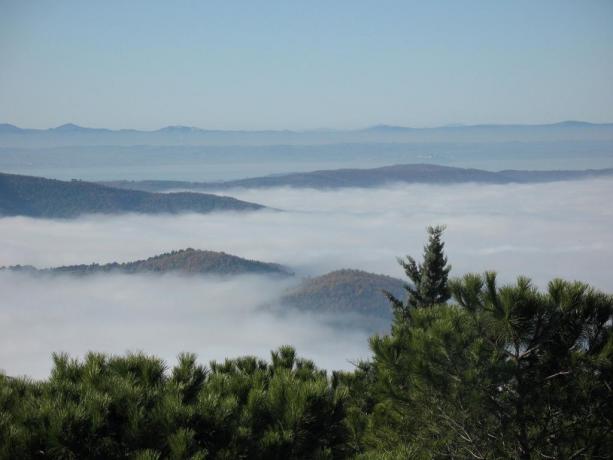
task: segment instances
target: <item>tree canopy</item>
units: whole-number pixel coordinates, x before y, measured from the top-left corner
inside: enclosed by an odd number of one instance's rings
[[[524,276],[512,284],[499,285],[496,273],[470,274],[448,281],[449,266],[443,252],[442,227],[432,227],[421,265],[410,258],[402,265],[413,284],[406,302],[392,299],[396,314],[390,333],[371,337],[372,359],[358,363],[353,371],[327,373],[286,345],[271,353],[269,362],[251,356],[200,365],[193,354],[182,354],[171,370],[161,359],[143,354],[118,356],[90,353],[82,361],[55,354],[52,375],[42,382],[0,375],[0,458],[107,459],[292,459],[521,458],[610,458],[613,446],[613,297],[582,283],[553,279],[543,292]]]
[[[409,322],[396,325],[391,335],[372,338],[374,383],[371,387],[379,400],[371,412],[375,444],[404,445],[413,451],[457,458],[607,458],[613,446],[613,395],[610,387],[613,357],[613,340],[611,334],[612,297],[596,291],[583,283],[552,280],[546,292],[539,292],[527,278],[519,278],[515,284],[498,287],[494,273],[468,275],[450,285],[455,304],[412,310]],[[380,429],[386,434],[376,435]]]
[[[448,277],[451,267],[447,262],[447,258],[444,253],[444,243],[441,237],[446,227],[442,226],[429,226],[427,230],[428,234],[428,243],[424,246],[423,255],[423,262],[418,264],[412,256],[406,256],[406,260],[399,258],[398,262],[403,268],[406,275],[412,284],[405,284],[406,298],[403,302],[388,291],[386,295],[392,304],[397,315],[404,317],[409,314],[411,308],[431,307],[437,304],[445,303],[450,297],[450,293],[448,285]]]

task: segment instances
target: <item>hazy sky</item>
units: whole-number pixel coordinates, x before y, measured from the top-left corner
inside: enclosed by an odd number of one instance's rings
[[[68,1],[30,2],[0,0],[0,121],[28,127],[48,127],[70,122],[91,126],[149,128],[178,124],[227,129],[357,127],[380,123],[422,126],[452,123],[536,123],[575,119],[598,122],[613,121],[613,4],[612,0],[570,1],[457,2],[355,1],[254,2]]]

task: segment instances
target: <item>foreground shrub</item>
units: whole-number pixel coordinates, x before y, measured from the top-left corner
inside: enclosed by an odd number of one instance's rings
[[[165,363],[154,357],[136,354],[121,357],[90,353],[81,361],[73,360],[64,355],[55,355],[52,373],[47,381],[37,382],[0,376],[0,458],[112,459],[117,458],[235,459],[240,458],[282,459],[289,458],[341,458],[346,457],[345,392],[330,385],[325,372],[317,369],[312,362],[296,358],[292,347],[283,347],[272,353],[272,363],[249,357],[214,363],[207,369],[197,364],[194,355],[180,355],[178,365],[167,373]]]

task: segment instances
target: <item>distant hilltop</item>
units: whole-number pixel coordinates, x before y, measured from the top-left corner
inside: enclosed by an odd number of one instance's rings
[[[406,294],[402,280],[388,276],[352,269],[341,269],[317,277],[305,279],[301,284],[285,293],[280,302],[285,306],[318,313],[325,313],[358,314],[380,319],[391,322],[392,312],[391,305],[382,291],[386,291],[403,300]]]
[[[473,125],[456,125],[427,128],[416,128],[387,125],[377,125],[361,129],[345,130],[324,129],[320,130],[213,130],[187,126],[169,126],[154,130],[89,128],[70,123],[47,129],[28,129],[5,123],[0,125],[0,147],[41,147],[85,145],[268,145],[307,145],[345,143],[398,142],[507,142],[590,141],[613,141],[613,123],[592,123],[581,121],[564,121],[559,123],[531,125],[510,124],[502,125],[487,124]]]
[[[284,292],[274,303],[279,308],[286,312],[294,310],[319,316],[324,315],[329,321],[341,314],[343,327],[358,327],[374,333],[386,330],[389,326],[392,316],[392,309],[384,293],[388,292],[399,298],[405,298],[405,282],[396,278],[354,269],[340,269],[319,276],[297,279],[295,284]],[[0,271],[37,276],[82,276],[119,274],[123,275],[146,274],[158,275],[171,274],[202,276],[229,276],[256,275],[273,276],[281,281],[295,277],[294,271],[288,267],[280,264],[247,259],[222,252],[188,248],[169,252],[144,259],[122,263],[115,262],[103,264],[94,263],[43,268],[38,268],[28,265],[17,265],[6,267],[0,267]]]
[[[198,193],[173,193],[167,194],[120,189],[77,180],[69,181],[62,181],[36,177],[0,173],[0,216],[23,216],[49,218],[69,218],[91,213],[102,214],[139,213],[151,214],[170,213],[174,214],[187,212],[204,213],[219,211],[251,211],[263,209],[262,205],[243,201],[230,197]]]
[[[189,248],[182,250],[174,251],[151,257],[147,259],[124,263],[117,263],[62,266],[52,268],[40,269],[30,266],[15,266],[4,268],[13,271],[32,273],[56,275],[60,274],[81,275],[88,275],[106,273],[138,274],[147,273],[174,273],[208,275],[230,275],[261,274],[285,276],[293,276],[293,272],[282,265],[246,259],[221,252],[202,250]]]
[[[506,170],[494,172],[471,168],[462,168],[430,164],[402,164],[373,168],[360,169],[350,168],[274,175],[219,182],[149,181],[115,181],[103,183],[110,186],[127,189],[153,191],[174,190],[204,190],[209,191],[239,188],[258,188],[285,187],[327,189],[354,187],[366,188],[398,183],[417,184],[447,184],[470,183],[498,184],[519,183],[537,183],[605,177],[613,177],[613,168],[586,170]]]

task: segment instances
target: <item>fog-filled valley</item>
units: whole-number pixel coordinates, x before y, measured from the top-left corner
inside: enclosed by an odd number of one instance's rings
[[[4,306],[1,317],[4,326],[0,356],[5,371],[11,375],[27,375],[38,378],[46,377],[51,367],[50,351],[65,351],[74,356],[81,356],[91,350],[122,354],[128,351],[144,351],[155,354],[172,363],[181,351],[195,352],[204,360],[242,356],[246,354],[267,357],[271,349],[291,342],[306,356],[316,359],[323,367],[348,369],[352,367],[349,360],[364,358],[368,353],[368,330],[356,328],[351,318],[345,318],[345,328],[328,322],[334,319],[300,312],[281,312],[265,305],[275,301],[292,282],[258,276],[244,276],[229,278],[189,278],[173,275],[97,275],[83,280],[67,276],[35,279],[15,273],[1,273],[0,278]]]
[[[228,460],[613,459],[613,72],[613,4],[612,0],[519,2],[470,1],[302,2],[0,1],[0,460]]]
[[[343,268],[358,269],[405,279],[395,257],[422,252],[424,229],[431,224],[447,224],[446,249],[454,276],[495,269],[503,281],[513,281],[519,274],[531,277],[540,288],[554,277],[587,281],[604,291],[613,289],[609,260],[613,255],[613,212],[603,205],[602,197],[613,195],[613,180],[601,179],[537,184],[400,185],[368,189],[353,188],[331,191],[292,188],[238,189],[223,192],[236,198],[265,205],[276,210],[168,215],[88,215],[73,219],[0,218],[0,266],[29,265],[42,268],[66,265],[133,261],[187,247],[224,252],[253,260],[279,263],[295,272],[295,276],[282,279],[264,276],[183,276],[179,274],[96,274],[86,277],[60,275],[51,277],[22,272],[0,271],[3,308],[1,314],[5,332],[0,339],[2,368],[9,374],[43,377],[49,372],[51,351],[65,351],[79,357],[91,349],[115,353],[141,349],[172,361],[180,351],[195,351],[203,361],[250,354],[266,357],[271,349],[288,343],[326,369],[351,369],[352,363],[369,356],[367,339],[374,327],[354,314],[300,311],[283,305],[283,294],[305,279]]]

